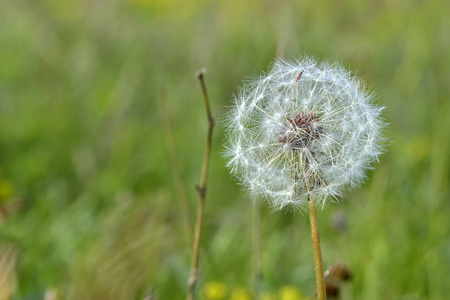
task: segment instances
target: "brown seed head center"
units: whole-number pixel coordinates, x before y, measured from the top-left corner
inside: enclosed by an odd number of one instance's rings
[[[291,118],[286,117],[286,121],[283,125],[278,142],[283,144],[287,144],[290,149],[298,149],[302,148],[307,147],[312,140],[317,140],[323,133],[323,129],[320,123],[320,118],[316,115],[312,113],[305,113],[303,112],[295,115]]]

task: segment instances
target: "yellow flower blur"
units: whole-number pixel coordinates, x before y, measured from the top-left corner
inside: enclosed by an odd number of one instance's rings
[[[246,289],[242,287],[237,287],[239,288],[234,289],[231,294],[230,300],[251,300],[252,298],[250,292],[246,290]]]
[[[285,286],[280,289],[280,296],[281,300],[303,300],[305,299],[299,289],[293,286]]]
[[[205,298],[205,300],[218,300],[225,299],[225,298],[227,294],[227,287],[225,283],[217,281],[214,281],[206,283],[203,289],[203,295]]]

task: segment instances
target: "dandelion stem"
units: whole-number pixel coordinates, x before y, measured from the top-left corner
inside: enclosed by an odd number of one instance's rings
[[[214,119],[211,113],[208,96],[207,95],[204,79],[204,75],[206,71],[203,69],[196,75],[200,81],[208,122],[208,130],[203,165],[200,184],[196,186],[199,198],[199,202],[197,208],[197,214],[193,247],[192,261],[188,283],[188,287],[187,300],[194,300],[195,288],[198,273],[199,257],[199,249],[201,233],[203,215],[205,200],[207,176],[208,174],[211,143],[214,124]]]
[[[325,284],[322,259],[320,241],[316,210],[315,201],[312,197],[309,197],[309,211],[310,221],[311,233],[313,248],[315,268],[318,300],[326,300]]]

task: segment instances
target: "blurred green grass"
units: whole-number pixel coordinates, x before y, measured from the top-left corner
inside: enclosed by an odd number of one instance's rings
[[[191,248],[185,215],[193,221],[197,198],[193,187],[200,175],[206,130],[206,120],[199,86],[193,74],[200,68],[207,67],[206,81],[214,114],[219,122],[241,80],[259,74],[278,56],[297,57],[306,54],[340,61],[363,76],[379,96],[378,103],[386,106],[387,134],[392,143],[364,186],[348,194],[342,202],[318,213],[325,267],[337,262],[345,262],[354,274],[352,282],[344,287],[344,299],[446,299],[450,292],[450,223],[449,219],[450,95],[450,20],[447,16],[450,3],[445,1],[321,1],[298,3],[287,1],[155,1],[151,0],[109,1],[7,0],[0,2],[0,183],[1,211],[0,240],[3,247],[13,247],[17,253],[16,267],[11,280],[14,299],[41,299],[46,290],[56,287],[61,299],[140,299],[152,292],[158,299],[182,299],[186,291]],[[221,156],[223,131],[219,123],[214,133],[201,256],[200,290],[210,282],[221,282],[230,287],[251,289],[251,202],[229,176]],[[262,218],[263,291],[273,293],[288,285],[298,287],[305,296],[314,293],[314,273],[307,217],[284,212],[272,212],[263,205]],[[345,219],[345,230],[336,230],[335,218]],[[188,213],[182,208],[183,194],[186,198]]]

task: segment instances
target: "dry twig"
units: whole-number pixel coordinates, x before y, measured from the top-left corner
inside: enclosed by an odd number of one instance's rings
[[[187,300],[194,300],[195,288],[198,273],[199,249],[202,223],[205,200],[207,176],[209,167],[209,162],[211,146],[212,135],[214,124],[214,119],[211,113],[209,102],[204,81],[204,76],[207,71],[203,69],[196,75],[200,81],[201,87],[207,114],[208,125],[208,129],[206,145],[204,158],[201,179],[200,184],[196,186],[199,198],[199,201],[197,209],[197,214],[193,248],[192,261],[188,283],[188,289]]]

